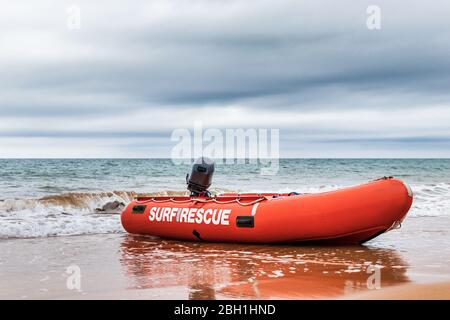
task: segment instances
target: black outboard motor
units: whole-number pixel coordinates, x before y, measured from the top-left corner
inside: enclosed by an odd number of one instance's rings
[[[208,189],[211,185],[214,171],[214,162],[210,159],[205,157],[201,157],[195,161],[190,175],[188,174],[186,177],[186,181],[188,186],[188,190],[191,191],[191,196],[205,196],[210,197],[211,195]]]

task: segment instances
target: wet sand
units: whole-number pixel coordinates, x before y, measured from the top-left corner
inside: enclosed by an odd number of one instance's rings
[[[406,220],[402,229],[389,232],[364,246],[262,245],[223,244],[172,241],[124,234],[114,234],[25,239],[12,239],[0,240],[0,299],[313,299],[318,298],[323,299],[436,298],[449,299],[450,285],[450,231],[450,219],[445,217],[411,217]],[[72,271],[80,270],[80,290],[76,289]],[[378,272],[380,278],[374,278]]]

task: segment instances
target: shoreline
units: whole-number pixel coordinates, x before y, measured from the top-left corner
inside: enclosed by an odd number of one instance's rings
[[[446,245],[449,233],[442,231],[442,225],[447,225],[450,219],[420,218],[408,218],[402,229],[387,233],[363,246],[264,245],[231,244],[172,241],[147,237],[134,236],[123,233],[86,235],[23,239],[0,239],[0,299],[191,299],[397,299],[449,299],[450,285],[449,250]],[[80,274],[80,293],[69,279],[78,267]],[[376,285],[373,281],[374,270],[380,273],[379,289],[368,288],[369,282]],[[440,234],[440,242],[428,238],[430,234]]]

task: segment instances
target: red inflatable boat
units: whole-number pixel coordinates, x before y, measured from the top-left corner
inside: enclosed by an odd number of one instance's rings
[[[383,178],[366,184],[330,192],[314,194],[224,194],[212,197],[141,197],[130,203],[121,215],[122,226],[130,233],[135,234],[156,236],[171,239],[216,242],[283,243],[306,241],[323,241],[341,243],[363,243],[383,233],[399,226],[412,204],[413,196],[410,188],[400,180],[389,178]]]

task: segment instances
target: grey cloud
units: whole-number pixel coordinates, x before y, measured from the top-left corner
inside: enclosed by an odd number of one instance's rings
[[[15,130],[4,132],[0,132],[0,137],[9,137],[32,138],[43,138],[41,137],[50,138],[94,138],[92,139],[101,138],[113,138],[118,139],[141,138],[163,138],[170,140],[171,131],[152,131],[148,132],[142,131],[120,131],[112,129],[109,131],[105,131],[101,132],[95,131],[72,131],[54,130],[50,131],[36,130]]]
[[[86,1],[78,1],[82,11],[82,30],[69,32],[64,25],[65,2],[50,10],[52,2],[41,1],[37,5],[40,16],[20,16],[25,11],[14,8],[15,4],[6,5],[9,22],[1,22],[4,49],[0,56],[0,117],[47,118],[50,129],[56,116],[60,121],[107,116],[120,118],[123,113],[165,109],[177,117],[176,110],[187,108],[199,109],[213,105],[227,109],[236,105],[259,112],[290,111],[293,117],[321,110],[398,110],[407,112],[436,105],[446,106],[450,105],[450,53],[448,20],[449,4],[444,0],[426,4],[420,1],[377,1],[382,10],[382,30],[369,32],[365,25],[367,7],[371,2],[344,1],[330,6],[326,1],[304,2],[286,0],[276,1],[182,1],[168,0],[164,1],[134,1],[127,3],[112,1],[96,4]],[[118,138],[168,134],[150,128],[144,132],[135,132],[131,129],[95,131],[34,130],[26,131],[21,128],[0,132],[2,136],[30,137],[41,136]],[[42,46],[26,47],[27,34],[42,38]],[[323,128],[331,134],[356,135],[341,128]],[[313,131],[306,130],[301,133],[306,136]],[[48,57],[40,51],[55,55]]]

